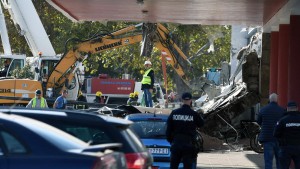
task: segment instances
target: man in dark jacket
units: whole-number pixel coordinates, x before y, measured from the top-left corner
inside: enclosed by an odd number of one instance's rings
[[[272,93],[269,97],[269,101],[270,103],[261,109],[258,115],[257,123],[261,126],[261,132],[259,136],[259,140],[264,146],[264,155],[265,169],[272,169],[273,161],[274,156],[275,156],[277,169],[280,169],[280,165],[278,157],[279,151],[279,147],[278,143],[273,135],[273,132],[276,124],[283,115],[285,111],[284,108],[280,107],[277,103],[278,94]]]
[[[287,107],[287,111],[286,115],[282,118],[280,120],[277,124],[274,131],[274,136],[278,139],[280,147],[280,151],[279,156],[280,162],[282,169],[289,169],[290,164],[291,160],[293,160],[295,164],[295,168],[298,169],[300,168],[300,112],[298,111],[298,107],[296,103],[294,102],[289,102]]]
[[[168,141],[171,145],[171,160],[170,169],[177,169],[182,160],[185,169],[196,169],[196,163],[198,151],[194,142],[196,135],[196,129],[204,125],[204,121],[200,114],[192,110],[190,106],[192,102],[192,95],[189,93],[182,94],[183,106],[180,108],[173,110],[168,118],[167,123],[166,135]]]

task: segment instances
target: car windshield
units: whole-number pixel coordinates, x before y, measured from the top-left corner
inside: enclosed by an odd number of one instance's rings
[[[164,121],[135,121],[133,125],[131,125],[131,129],[141,138],[161,138],[165,139],[166,137],[165,132],[166,134],[166,122]]]

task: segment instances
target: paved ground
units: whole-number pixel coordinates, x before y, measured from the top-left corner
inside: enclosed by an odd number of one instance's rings
[[[229,169],[233,168],[238,169],[264,169],[264,167],[263,154],[258,154],[252,151],[247,151],[235,152],[223,150],[224,151],[209,151],[201,153],[199,153],[197,161],[197,168],[200,169]],[[274,162],[273,168],[275,169],[275,164]]]

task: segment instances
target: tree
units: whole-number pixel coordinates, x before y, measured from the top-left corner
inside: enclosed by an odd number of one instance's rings
[[[31,72],[31,67],[28,63],[24,66],[26,67],[20,68],[18,68],[14,70],[13,69],[12,76],[18,79],[23,79],[27,78],[32,79],[34,78],[34,75],[32,71]]]

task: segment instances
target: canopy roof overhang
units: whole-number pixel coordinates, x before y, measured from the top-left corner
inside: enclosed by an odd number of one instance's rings
[[[261,26],[265,25],[281,8],[289,2],[298,0],[196,0],[192,1],[188,0],[113,0],[89,0],[85,1],[81,0],[47,0],[50,4],[74,21],[100,21],[104,22],[109,21],[121,21],[144,22],[164,22],[184,24],[220,25],[232,25]]]

